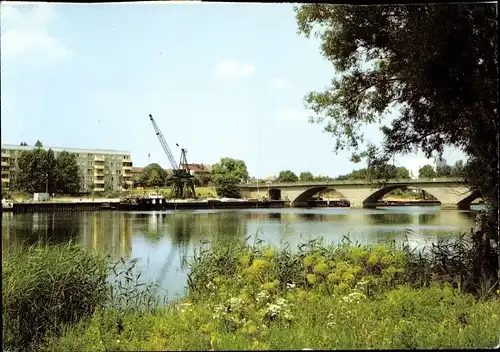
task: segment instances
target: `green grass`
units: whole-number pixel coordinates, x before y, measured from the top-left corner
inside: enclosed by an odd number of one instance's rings
[[[460,284],[453,288],[453,280],[438,281],[440,268],[436,261],[425,266],[406,249],[400,250],[390,246],[361,247],[348,244],[332,247],[314,241],[296,250],[278,250],[264,245],[247,246],[244,242],[214,243],[212,248],[195,257],[188,280],[189,292],[187,297],[164,308],[144,309],[125,309],[115,306],[95,313],[92,317],[67,326],[61,335],[51,335],[44,346],[47,351],[88,350],[186,350],[271,349],[331,349],[454,348],[491,347],[497,344],[500,330],[500,301],[497,290],[483,295],[481,299],[463,292],[459,272],[452,271],[446,275],[455,275]],[[144,307],[139,301],[135,308]],[[436,279],[429,282],[429,274]]]
[[[17,249],[4,253],[2,262],[2,306],[4,341],[5,347],[11,349],[18,348],[27,349],[41,340],[46,332],[67,323],[73,323],[86,316],[91,316],[96,308],[105,301],[108,286],[106,279],[108,272],[108,267],[104,259],[80,247],[67,245],[50,246],[39,245],[26,249]]]

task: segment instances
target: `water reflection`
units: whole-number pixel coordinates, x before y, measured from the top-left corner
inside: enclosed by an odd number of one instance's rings
[[[366,245],[393,242],[399,246],[407,239],[411,247],[423,247],[442,239],[456,241],[460,232],[468,232],[473,225],[475,213],[463,211],[442,211],[434,207],[393,207],[372,209],[259,209],[227,211],[200,210],[196,211],[131,212],[95,212],[44,214],[2,214],[2,243],[4,250],[12,246],[30,245],[38,241],[49,243],[62,243],[71,240],[110,255],[114,258],[140,258],[137,268],[146,279],[157,282],[172,295],[182,294],[184,290],[188,264],[194,252],[212,241],[216,235],[225,241],[240,241],[246,238],[252,244],[257,238],[279,246],[285,241],[293,249],[299,244],[321,236],[328,243],[340,243],[346,234],[351,241]]]

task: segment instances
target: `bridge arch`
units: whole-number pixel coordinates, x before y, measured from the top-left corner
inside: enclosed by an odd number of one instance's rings
[[[375,191],[370,195],[362,201],[364,207],[365,206],[371,206],[377,203],[377,201],[384,197],[387,194],[397,189],[403,189],[413,185],[407,184],[397,184],[399,185],[394,185],[383,187]],[[435,198],[435,199],[441,203],[441,201],[436,195],[432,193],[432,189],[430,190],[414,187],[416,188],[424,191],[428,194]]]
[[[270,188],[268,191],[268,196],[270,200],[279,200],[281,199],[281,195],[282,193],[281,189],[277,188]]]
[[[291,200],[293,204],[294,203],[308,202],[315,194],[319,193],[328,189],[334,190],[330,187],[326,186],[316,186],[318,187],[313,187],[309,189],[298,195],[295,199]]]
[[[334,190],[341,194],[350,202],[351,206],[358,207],[369,207],[375,205],[379,199],[391,191],[411,186],[424,191],[435,198],[442,206],[465,209],[470,207],[471,202],[481,196],[478,192],[471,192],[465,186],[457,187],[437,187],[429,185],[421,186],[417,186],[412,182],[388,185],[388,186],[381,185],[377,189],[375,184],[368,187],[354,187],[349,189],[344,187],[334,187],[330,185],[313,186],[307,190],[296,192],[290,200],[292,205],[299,205],[307,202],[313,196],[318,193],[329,189]]]

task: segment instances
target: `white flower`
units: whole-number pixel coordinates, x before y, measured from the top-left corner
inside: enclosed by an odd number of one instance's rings
[[[271,317],[278,315],[281,309],[281,307],[280,306],[276,304],[272,304],[268,303],[267,312]]]
[[[239,310],[243,307],[244,303],[243,299],[242,299],[238,297],[231,297],[229,300],[229,304],[232,309],[235,310]]]
[[[286,285],[288,289],[292,289],[295,288],[296,285],[293,283],[287,283],[287,285]]]
[[[349,303],[357,303],[367,297],[362,293],[357,291],[354,291],[343,297],[342,298],[343,301]]]
[[[221,304],[219,304],[214,308],[214,312],[213,319],[218,319],[225,315],[227,312],[227,310],[225,306]]]
[[[256,298],[257,302],[261,302],[267,300],[269,298],[269,294],[268,291],[264,290],[260,292],[256,295]]]
[[[206,285],[206,288],[210,290],[214,290],[216,289],[216,285],[211,281]]]

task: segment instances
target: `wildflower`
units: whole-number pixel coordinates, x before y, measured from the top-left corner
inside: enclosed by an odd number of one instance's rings
[[[216,289],[216,285],[211,281],[206,285],[206,288],[210,290],[214,290]]]
[[[220,304],[214,308],[214,312],[213,319],[218,319],[225,315],[227,313],[227,309],[224,305]]]
[[[288,289],[292,289],[295,288],[296,285],[293,283],[287,283],[286,286]]]
[[[363,293],[356,291],[355,291],[343,297],[342,298],[343,301],[349,303],[357,303],[366,297],[365,296]]]
[[[242,299],[238,297],[231,297],[229,301],[229,304],[232,310],[239,310],[243,307],[244,303],[243,299]]]
[[[281,317],[286,320],[292,320],[293,316],[288,307],[292,305],[286,301],[286,300],[282,298],[278,298],[275,302],[274,304],[268,303],[267,305],[266,314],[268,318],[273,320],[276,318]]]
[[[264,301],[268,299],[269,298],[269,294],[267,290],[263,290],[256,295],[256,299],[259,303]]]
[[[268,303],[267,309],[267,313],[270,317],[274,317],[278,315],[281,309],[281,307],[280,306],[276,304],[272,304]]]
[[[279,298],[276,300],[276,304],[280,306],[285,306],[292,305],[286,301],[287,300],[283,298]]]

